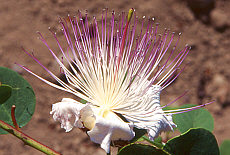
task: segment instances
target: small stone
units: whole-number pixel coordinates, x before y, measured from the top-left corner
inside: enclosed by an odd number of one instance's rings
[[[199,19],[203,22],[207,24],[209,24],[209,19],[210,21],[209,17],[210,13],[215,7],[215,0],[187,0],[187,4],[188,6],[191,10],[197,19]]]
[[[220,74],[217,74],[213,76],[212,80],[208,85],[206,88],[207,92],[207,94],[210,94],[208,95],[214,97],[215,100],[216,98],[216,100],[222,107],[227,106],[226,104],[230,105],[230,101],[227,100],[229,100],[228,95],[229,97],[230,85],[228,80],[224,75]]]
[[[211,21],[211,23],[213,26],[217,31],[224,32],[230,25],[227,15],[225,15],[225,13],[223,11],[216,9],[212,11],[210,15]]]

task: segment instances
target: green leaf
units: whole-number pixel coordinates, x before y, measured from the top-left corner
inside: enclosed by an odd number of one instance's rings
[[[230,155],[230,140],[226,140],[224,141],[223,141],[220,147],[220,154],[223,155]]]
[[[163,148],[162,139],[162,137],[158,137],[153,140],[155,141],[151,141],[147,136],[142,136],[143,139],[153,145],[157,147],[158,148]]]
[[[11,118],[11,109],[12,105],[16,106],[15,114],[16,120],[20,128],[24,126],[28,123],[31,118],[33,114],[35,109],[35,105],[36,101],[35,100],[35,96],[32,88],[28,82],[24,79],[16,72],[9,69],[8,68],[0,67],[0,80],[2,84],[10,85],[12,89],[11,96],[4,104],[0,104],[0,120],[2,120],[7,123],[11,125],[13,125]],[[0,134],[4,134],[8,132],[1,129],[0,130]]]
[[[214,135],[209,131],[205,129],[199,128],[197,129],[191,129],[187,132],[181,135],[174,138],[173,138],[167,142],[163,149],[172,154],[179,155],[183,155],[187,154],[192,155],[219,155],[219,150],[217,142]]]
[[[203,108],[199,109],[198,109],[183,113],[179,114],[177,114],[173,115],[173,120],[176,125],[177,125],[177,129],[182,133],[183,133],[190,129],[191,128],[202,128],[206,129],[210,131],[213,131],[214,127],[214,120],[212,116],[209,112],[209,111]],[[195,105],[187,104],[177,108],[175,109],[187,108],[197,106]]]
[[[154,139],[154,141],[151,141],[148,137],[144,135],[145,136],[143,136],[136,140],[136,142],[141,142],[146,141],[151,144],[158,148],[163,148],[164,145],[162,143],[162,137],[160,137],[160,136]]]
[[[0,83],[0,104],[2,104],[9,99],[11,95],[12,89],[10,86],[3,84],[1,85]]]
[[[168,153],[163,150],[155,148],[155,147],[149,145],[141,144],[133,144],[133,143],[126,146],[119,150],[118,155],[168,155]]]

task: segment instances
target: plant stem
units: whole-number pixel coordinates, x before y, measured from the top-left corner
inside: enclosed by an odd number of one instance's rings
[[[16,107],[15,105],[12,105],[11,110],[11,115],[12,121],[16,130],[20,131],[20,129],[16,121],[15,115],[15,111]]]
[[[40,143],[40,142],[37,141],[27,135],[16,129],[10,125],[1,120],[0,121],[0,128],[1,128],[15,136],[21,140],[26,144],[44,153],[48,155],[61,155],[61,154],[57,152],[45,145]]]

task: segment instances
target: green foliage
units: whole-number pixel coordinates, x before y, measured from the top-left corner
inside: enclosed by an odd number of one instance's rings
[[[10,86],[3,84],[0,83],[0,104],[2,104],[6,101],[8,100],[11,95],[12,89]]]
[[[154,141],[151,141],[147,136],[143,136],[137,140],[137,142],[146,141],[155,146],[158,148],[163,148],[162,140],[162,136],[161,138],[160,136],[154,139]]]
[[[214,135],[209,131],[205,129],[201,128],[197,128],[195,129],[191,129],[185,133],[182,134],[169,140],[165,145],[162,144],[161,139],[162,138],[158,138],[153,141],[149,140],[147,136],[143,136],[137,140],[138,142],[142,141],[146,141],[150,143],[150,145],[142,144],[130,144],[124,147],[119,151],[118,155],[145,155],[152,154],[163,155],[167,154],[180,155],[188,154],[193,155],[220,155],[219,150],[217,142]],[[224,144],[223,149],[227,153],[225,154],[229,154],[228,150],[227,149],[230,144],[230,140]]]
[[[230,140],[226,140],[224,141],[223,141],[220,147],[220,154],[223,155],[230,155]]]
[[[155,147],[149,145],[141,144],[133,144],[133,143],[126,146],[119,150],[118,155],[153,155],[151,154],[158,155],[167,155],[168,153],[163,150],[159,149],[158,149]]]
[[[170,154],[181,155],[187,154],[194,155],[219,155],[219,150],[217,142],[214,135],[209,131],[205,129],[199,128],[197,129],[191,129],[187,132],[181,135],[174,138],[173,138],[167,142],[163,149],[170,153]]]
[[[147,136],[143,136],[144,139],[151,144],[159,148],[163,148],[162,139],[161,137],[158,137],[153,140],[155,141],[151,141]]]
[[[16,105],[15,116],[19,127],[25,126],[28,123],[32,116],[34,112],[35,108],[35,103],[36,103],[35,99],[35,95],[32,88],[28,82],[24,79],[16,72],[9,69],[8,68],[0,67],[0,82],[5,85],[9,85],[12,89],[11,96],[2,104],[0,104],[0,120],[2,120],[11,125],[13,125],[11,118],[11,109],[12,105]],[[0,134],[4,134],[8,132],[1,129],[0,130]]]
[[[212,116],[209,112],[209,111],[203,108],[199,109],[198,109],[183,113],[179,114],[177,114],[173,115],[173,120],[176,125],[177,125],[177,129],[182,133],[183,133],[190,129],[191,128],[203,128],[209,130],[209,131],[213,131],[214,127],[214,120]],[[167,108],[167,110],[170,109],[176,109],[187,108],[197,106],[195,105],[187,104],[180,107],[174,108]]]

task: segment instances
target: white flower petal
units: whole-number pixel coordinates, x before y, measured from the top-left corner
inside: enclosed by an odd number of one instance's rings
[[[107,115],[106,119],[102,117],[98,116],[96,116],[96,122],[95,127],[91,130],[87,132],[93,142],[100,144],[103,149],[108,153],[110,150],[110,144],[111,140],[131,140],[135,135],[134,131],[133,130],[133,125],[126,123],[123,121],[117,116],[113,112],[109,112]]]
[[[72,99],[68,98],[63,98],[62,101],[52,105],[52,112],[51,110],[50,114],[53,114],[53,118],[55,121],[59,121],[61,124],[61,128],[64,128],[66,131],[67,132],[71,131],[74,125],[75,126],[81,128],[83,127],[83,125],[79,120],[80,110],[88,105],[84,104],[82,104]],[[74,124],[71,124],[70,120],[73,115],[75,116],[75,120]]]
[[[74,126],[80,128],[81,128],[85,127],[91,131],[87,132],[91,140],[96,143],[100,144],[103,149],[107,152],[111,151],[110,150],[110,146],[111,140],[131,140],[135,135],[134,131],[133,130],[133,125],[126,123],[119,118],[115,113],[111,112],[110,111],[106,113],[105,118],[102,117],[98,115],[100,108],[94,106],[89,104],[82,104],[72,99],[68,98],[62,98],[64,99],[60,102],[55,104],[53,104],[52,111],[49,113],[52,114],[55,121],[59,121],[61,124],[61,128],[64,128],[67,132],[71,131]],[[70,118],[75,115],[75,122],[73,123],[70,122]]]

